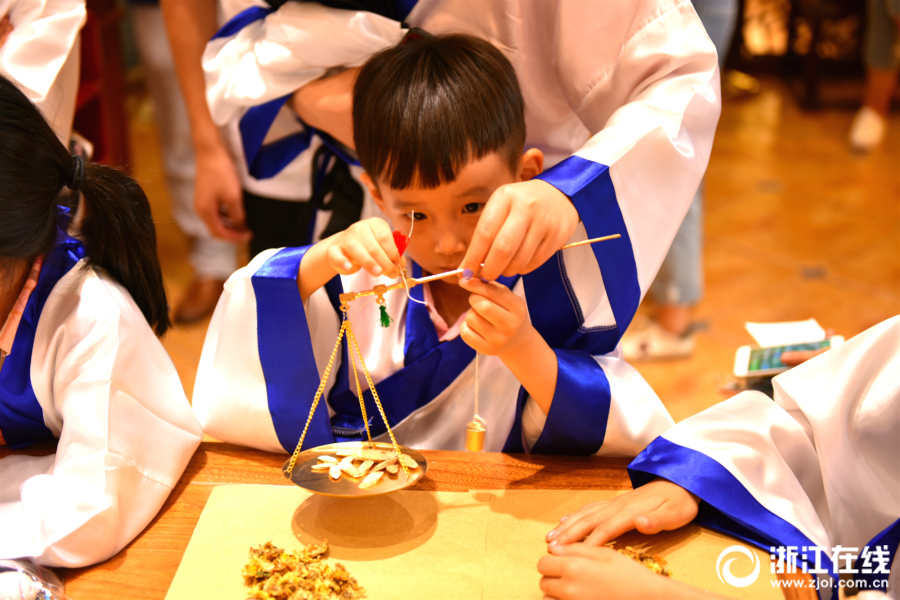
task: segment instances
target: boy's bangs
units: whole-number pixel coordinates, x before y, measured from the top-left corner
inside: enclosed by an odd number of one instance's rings
[[[469,36],[455,35],[416,40],[410,44],[389,49],[370,59],[360,72],[354,87],[354,135],[360,162],[373,178],[395,189],[416,188],[431,189],[454,181],[464,165],[497,151],[515,173],[525,139],[524,106],[512,66],[502,54],[487,42]]]

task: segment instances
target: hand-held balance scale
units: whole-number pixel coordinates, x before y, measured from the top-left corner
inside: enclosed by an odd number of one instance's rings
[[[378,285],[366,291],[341,293],[339,297],[342,322],[334,347],[317,390],[305,425],[293,455],[283,466],[283,475],[297,485],[318,494],[345,497],[369,496],[388,493],[408,487],[423,477],[427,468],[427,462],[420,452],[398,445],[355,337],[348,315],[350,302],[362,297],[373,296],[380,308],[380,319],[383,327],[389,326],[392,320],[386,313],[384,294],[392,290],[409,289],[417,285],[461,275],[463,268],[420,278],[409,278],[405,269],[401,269],[401,282],[389,285]],[[305,437],[334,365],[335,359],[345,337],[368,441],[335,443],[301,451]],[[380,415],[390,437],[391,443],[376,442],[372,439],[357,367],[357,357]],[[475,355],[475,409],[473,419],[466,427],[466,450],[482,451],[487,424],[478,414],[478,354]],[[560,250],[621,238],[620,233],[564,245]],[[362,463],[357,467],[353,461]]]

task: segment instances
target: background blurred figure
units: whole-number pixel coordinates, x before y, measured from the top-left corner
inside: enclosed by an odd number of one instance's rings
[[[192,137],[193,127],[181,94],[158,0],[132,0],[132,14],[137,48],[156,115],[167,187],[174,216],[179,226],[191,241],[190,263],[194,270],[194,278],[185,295],[176,306],[173,317],[176,323],[190,323],[201,319],[211,313],[222,291],[224,282],[236,268],[237,255],[235,243],[214,238],[194,209],[194,196],[204,191],[195,190],[195,183],[204,184],[196,178],[196,163]]]
[[[37,0],[0,0],[0,74],[16,82],[29,99],[36,104],[61,141],[67,146],[72,128],[79,80],[80,58],[80,31],[86,20],[85,0],[59,0],[52,2]]]
[[[702,249],[703,243],[703,202],[704,182],[701,183],[649,293],[658,309],[656,317],[641,327],[632,327],[622,340],[622,347],[626,360],[640,360],[687,356],[693,353],[695,345],[691,320],[692,307],[700,301],[703,289]],[[723,68],[736,26],[739,8],[737,0],[693,0],[693,4],[718,53],[720,75]]]
[[[886,119],[897,82],[897,71],[900,64],[900,6],[900,0],[867,0],[866,37],[865,41],[864,60],[866,64],[866,85],[863,106],[855,117],[850,130],[850,147],[857,152],[868,152],[876,148],[884,138],[886,127]]]

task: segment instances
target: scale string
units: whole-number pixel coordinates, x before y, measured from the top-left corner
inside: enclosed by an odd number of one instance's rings
[[[479,414],[479,353],[476,351],[475,362],[475,391],[474,410],[473,421],[479,422],[482,426],[486,426],[486,422]]]
[[[401,272],[401,278],[403,282],[405,290],[407,296],[410,301],[414,301],[427,306],[427,303],[414,298],[411,295],[410,290],[407,279],[402,270]],[[414,230],[415,218],[415,211],[411,211],[410,215],[411,221],[411,226],[409,232],[407,236],[407,241],[411,240],[412,235]]]

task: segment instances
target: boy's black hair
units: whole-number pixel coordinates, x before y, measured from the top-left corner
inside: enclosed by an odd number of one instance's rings
[[[353,87],[353,121],[355,146],[362,166],[375,181],[381,180],[394,190],[412,187],[431,189],[454,181],[464,165],[497,151],[514,174],[517,170],[525,142],[524,103],[513,66],[501,52],[487,41],[463,33],[434,36],[420,36],[375,54],[361,68]]]
[[[167,300],[157,253],[155,231],[148,200],[137,182],[122,171],[96,163],[85,164],[74,159],[36,107],[14,83],[0,76],[0,275],[21,274],[37,256],[48,253],[57,243],[59,193],[65,186],[78,188],[82,195],[85,213],[78,234],[85,244],[87,265],[103,268],[129,291],[131,296],[157,334],[162,335],[170,325]]]

